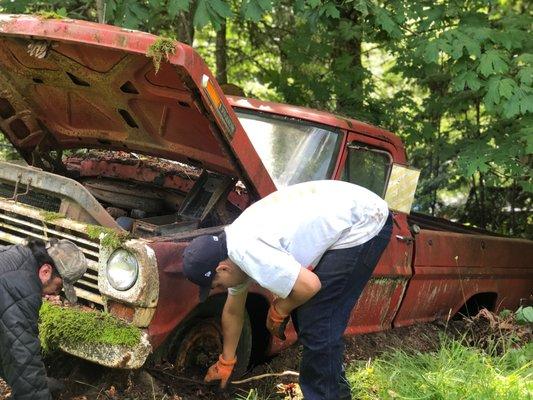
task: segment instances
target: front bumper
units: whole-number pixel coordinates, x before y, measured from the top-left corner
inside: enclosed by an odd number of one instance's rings
[[[143,332],[139,343],[135,346],[127,347],[127,346],[103,344],[96,346],[93,344],[60,344],[59,347],[62,351],[75,356],[110,368],[129,369],[137,369],[143,366],[147,358],[152,351],[152,347],[149,342],[147,332]]]

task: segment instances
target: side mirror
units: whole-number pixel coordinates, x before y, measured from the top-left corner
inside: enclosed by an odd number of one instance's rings
[[[393,164],[385,194],[385,200],[391,210],[409,214],[411,209],[420,174],[420,170],[397,164]]]

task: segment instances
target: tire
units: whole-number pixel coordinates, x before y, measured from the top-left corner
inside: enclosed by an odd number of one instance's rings
[[[194,312],[192,317],[186,322],[183,330],[175,344],[172,358],[177,372],[193,376],[203,377],[209,367],[215,363],[222,351],[222,338],[221,315],[226,296],[217,298],[209,299],[207,304],[202,304],[198,310]],[[241,335],[236,353],[237,361],[233,374],[233,379],[242,376],[246,371],[249,364],[252,346],[252,329],[248,314],[246,311]]]

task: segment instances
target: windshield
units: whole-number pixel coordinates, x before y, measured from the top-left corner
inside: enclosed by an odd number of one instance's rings
[[[341,136],[338,132],[331,131],[318,126],[299,121],[261,114],[242,112],[237,112],[240,122],[244,128],[257,152],[272,178],[278,188],[306,181],[326,179],[331,177],[338,153]]]

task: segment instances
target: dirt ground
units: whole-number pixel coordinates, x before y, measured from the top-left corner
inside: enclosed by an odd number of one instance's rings
[[[297,377],[293,376],[268,378],[233,386],[230,391],[223,393],[211,389],[199,383],[203,376],[176,377],[170,364],[159,365],[137,371],[122,371],[106,369],[62,354],[46,359],[49,375],[58,379],[67,387],[58,398],[64,400],[127,400],[140,399],[163,400],[195,400],[234,399],[247,394],[251,388],[256,388],[261,393],[280,393],[279,398],[292,398],[289,394],[294,388],[293,382],[297,382]],[[373,358],[390,349],[399,349],[426,352],[435,350],[439,343],[439,337],[443,334],[454,337],[459,337],[478,345],[495,331],[501,332],[501,326],[494,326],[494,320],[483,318],[421,324],[377,333],[356,336],[346,340],[345,360],[348,365],[357,360],[367,360]],[[266,362],[252,368],[244,378],[262,374],[280,372],[288,370],[297,371],[300,355],[299,346],[294,346]],[[0,379],[0,400],[9,400],[9,388]],[[531,332],[525,332],[524,341],[531,340]]]

